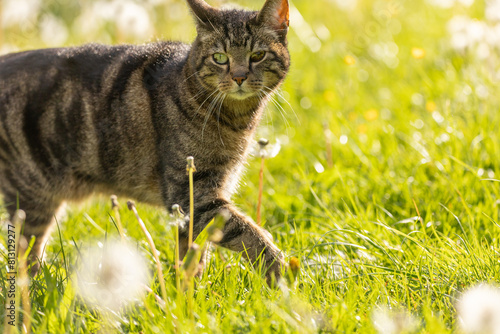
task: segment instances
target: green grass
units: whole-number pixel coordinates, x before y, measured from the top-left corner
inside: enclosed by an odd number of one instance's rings
[[[66,219],[60,223],[62,238],[55,232],[47,249],[47,265],[30,286],[34,333],[86,333],[93,332],[168,333],[174,331],[172,317],[176,317],[180,333],[257,333],[376,332],[372,315],[378,309],[404,310],[417,318],[420,333],[451,333],[458,329],[455,303],[465,289],[481,282],[499,284],[500,196],[500,95],[497,71],[500,65],[498,54],[493,53],[486,61],[476,58],[473,53],[460,53],[451,49],[445,23],[454,15],[465,14],[483,20],[484,3],[478,2],[471,8],[437,9],[421,1],[360,1],[356,10],[347,13],[337,8],[333,1],[293,1],[305,23],[300,26],[294,13],[289,38],[293,66],[282,92],[291,106],[278,99],[287,114],[284,119],[276,106],[270,106],[259,133],[274,142],[278,137],[284,146],[278,156],[266,162],[263,210],[265,225],[286,255],[298,257],[302,265],[297,284],[285,289],[269,289],[261,276],[237,254],[218,249],[195,288],[194,321],[187,315],[185,303],[179,303],[175,293],[174,238],[166,210],[138,204],[138,210],[153,236],[162,259],[168,298],[165,313],[151,295],[113,314],[87,307],[76,295],[75,269],[81,261],[78,251],[119,235],[110,218],[112,211],[107,197],[99,197],[80,205],[71,205]],[[194,27],[181,0],[156,7],[155,37],[190,40],[194,37]],[[247,213],[255,217],[257,199],[259,160],[251,160],[235,202]],[[141,42],[120,35],[111,23],[91,35],[83,35],[72,25],[67,45],[94,41]],[[133,215],[124,206],[120,211],[125,229],[154,272],[153,257]],[[36,27],[20,36],[20,30],[14,27],[3,31],[3,42],[25,48],[42,47]],[[62,6],[56,1],[45,1],[42,11],[58,14],[70,25],[82,10],[75,1]],[[393,46],[397,45],[398,66],[374,56],[375,45]],[[327,167],[325,121],[332,135],[333,168]],[[175,19],[168,19],[168,11],[174,4],[181,14]],[[419,60],[412,56],[412,48],[425,49],[425,56]],[[155,275],[148,284],[159,295],[160,288]],[[5,299],[5,281],[0,282],[0,303]],[[240,3],[257,8],[256,1],[245,0]],[[0,264],[0,278],[5,276],[6,265]],[[1,244],[5,246],[6,234],[3,227]]]

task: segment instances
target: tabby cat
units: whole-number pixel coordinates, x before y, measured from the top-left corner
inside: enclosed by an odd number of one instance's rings
[[[35,50],[0,56],[0,188],[11,217],[18,206],[26,212],[25,237],[36,236],[31,261],[36,271],[57,210],[65,200],[79,200],[95,192],[114,193],[170,209],[175,202],[185,209],[189,206],[188,181],[186,174],[186,157],[193,156],[196,163],[195,183],[194,236],[198,235],[212,218],[222,210],[230,212],[219,245],[235,251],[243,251],[253,263],[261,254],[267,269],[267,278],[279,277],[285,259],[267,233],[236,208],[230,201],[247,157],[253,136],[268,98],[284,79],[290,65],[286,37],[288,29],[288,0],[267,0],[260,11],[217,9],[200,0],[186,0],[196,20],[197,36],[192,45],[175,42],[111,46],[92,44],[79,47]],[[181,231],[181,257],[187,252],[187,231]]]

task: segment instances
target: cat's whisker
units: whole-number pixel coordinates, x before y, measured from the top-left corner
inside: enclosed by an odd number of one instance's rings
[[[214,108],[217,104],[218,99],[220,98],[223,93],[219,91],[219,92],[216,97],[212,100],[207,110],[207,113],[205,117],[204,123],[202,129],[202,140],[204,136],[204,131],[212,113],[213,110],[214,112]]]
[[[274,97],[273,94],[272,96],[273,91],[267,92],[264,90],[261,91],[265,94],[266,94],[266,96],[276,107],[280,113],[283,118],[287,129],[291,126],[290,125],[288,121],[286,116],[286,112],[284,109]],[[264,88],[271,89],[268,87],[264,86]]]
[[[200,73],[202,71],[200,70],[198,71],[196,71],[192,74],[185,78],[186,79],[182,82],[184,83],[188,81],[186,80],[188,80],[192,77]]]
[[[199,114],[200,109],[201,109],[206,102],[217,92],[218,92],[218,89],[216,89],[201,103],[191,119],[192,122]],[[202,132],[202,136],[203,134],[204,126],[203,125]]]
[[[220,130],[220,119],[221,109],[223,105],[224,101],[227,96],[226,92],[225,94],[224,92],[223,96],[222,100],[221,100],[217,114],[217,125],[218,129],[219,137],[223,146],[225,146],[225,145],[222,138]]]
[[[290,126],[290,122],[289,124],[287,117],[287,114],[285,110],[277,100],[273,97],[271,97],[271,100],[275,106],[276,106],[283,118],[285,122],[286,128],[287,126],[287,131]]]
[[[269,87],[265,86],[263,86],[263,88],[269,90],[269,94],[275,93],[276,94],[287,103],[290,108],[296,119],[299,123],[300,125],[300,120],[297,115],[295,111],[291,105],[278,90],[273,90]],[[276,100],[274,96],[271,96],[271,99],[274,105],[275,104],[280,110],[280,111],[286,115],[288,114],[281,104]]]
[[[204,122],[202,128],[202,135],[201,137],[203,141],[204,136],[204,132],[207,124],[210,117],[212,107],[211,107],[214,102],[218,97],[220,95],[220,91],[216,96],[210,103],[207,108],[206,111],[204,118]]]
[[[187,101],[189,102],[197,98],[202,95],[202,94],[207,92],[206,89],[202,88],[198,90],[198,92],[189,99]]]
[[[208,93],[205,88],[201,88],[197,93],[187,100],[187,102],[190,102],[196,99],[204,94],[208,94]],[[198,114],[198,113],[199,108],[196,113],[195,112],[193,116],[191,119],[192,122],[196,117]],[[200,108],[206,101],[206,100],[198,107]],[[210,95],[206,98],[208,99],[211,95]]]
[[[207,100],[217,92],[218,92],[218,89],[214,89],[214,91],[201,103],[195,113],[196,115],[200,110],[203,105],[204,105]]]
[[[266,118],[266,122],[269,123],[269,117],[271,120],[271,126],[274,126],[274,122],[272,113],[268,111],[270,110],[268,105],[266,104],[264,100],[268,98],[263,94],[265,92],[259,91],[258,90],[258,95],[260,100],[259,103],[264,104],[264,109]]]
[[[299,125],[301,124],[300,120],[297,115],[293,107],[290,103],[284,96],[281,92],[280,89],[276,89],[275,92],[289,107],[293,113],[296,119],[299,123]]]

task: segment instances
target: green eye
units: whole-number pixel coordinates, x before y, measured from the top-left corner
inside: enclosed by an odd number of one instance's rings
[[[256,52],[255,52],[250,56],[250,60],[253,62],[257,62],[261,61],[264,57],[265,55],[265,51],[258,51]]]
[[[222,65],[222,64],[226,64],[228,61],[228,56],[222,53],[216,53],[212,55],[215,62]]]

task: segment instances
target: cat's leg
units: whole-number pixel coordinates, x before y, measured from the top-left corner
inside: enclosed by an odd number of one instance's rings
[[[243,252],[243,255],[253,264],[259,266],[258,260],[263,261],[263,267],[266,273],[266,278],[269,284],[281,277],[281,271],[284,265],[284,257],[282,253],[273,242],[268,232],[254,223],[252,219],[246,216],[242,213],[232,204],[228,201],[221,199],[217,199],[198,206],[195,205],[195,217],[194,238],[199,234],[212,218],[221,213],[225,216],[227,220],[223,229],[223,238],[216,243],[225,248],[238,252]],[[187,249],[187,240],[185,243],[183,255]],[[187,239],[186,233],[183,230],[182,237]]]
[[[6,209],[12,218],[17,208],[17,204],[12,204],[17,202],[19,199],[19,209],[24,210],[26,214],[26,218],[23,228],[22,226],[23,235],[29,244],[31,237],[35,237],[35,241],[28,257],[28,267],[30,267],[30,273],[33,277],[39,271],[41,260],[42,262],[44,249],[51,230],[55,222],[54,216],[59,205],[45,201],[37,201],[33,196],[28,197],[20,195],[6,195],[4,199],[6,203],[12,203]]]

